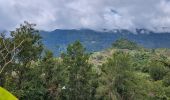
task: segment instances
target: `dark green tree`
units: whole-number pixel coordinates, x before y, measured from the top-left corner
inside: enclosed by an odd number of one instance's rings
[[[66,85],[67,96],[65,97],[69,100],[89,100],[91,97],[91,87],[90,83],[91,77],[91,72],[92,68],[91,64],[88,63],[89,58],[89,54],[85,53],[85,49],[79,41],[77,41],[72,44],[69,45],[66,53],[62,54],[63,64],[67,69],[68,71],[68,81]]]
[[[44,97],[45,100],[57,100],[61,99],[62,95],[61,93],[63,88],[65,85],[65,81],[67,78],[65,72],[66,74],[66,70],[64,66],[62,66],[62,62],[61,59],[58,59],[53,57],[53,53],[47,50],[45,53],[45,56],[43,57],[41,62],[40,65],[42,73],[41,74],[44,82],[44,86],[46,89],[46,93]]]
[[[33,72],[32,64],[40,59],[43,50],[43,46],[41,40],[41,38],[38,32],[34,27],[36,25],[25,22],[25,23],[20,25],[20,27],[16,29],[17,30],[11,32],[10,38],[8,38],[10,42],[9,49],[14,48],[15,52],[10,52],[8,56],[11,57],[12,57],[11,64],[7,66],[9,67],[8,70],[9,70],[7,74],[6,75],[6,85],[5,87],[18,95],[16,96],[22,99],[25,95],[28,95],[28,91],[30,93],[26,84],[32,81],[34,79],[30,77],[35,75],[32,75],[34,71]],[[7,87],[10,85],[11,85],[11,87]],[[8,43],[7,41],[6,44]],[[8,51],[7,49],[6,51]],[[5,72],[7,72],[6,70]],[[10,62],[10,59],[9,60]],[[35,89],[35,86],[34,87]]]

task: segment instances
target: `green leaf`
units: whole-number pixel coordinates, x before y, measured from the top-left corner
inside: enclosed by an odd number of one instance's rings
[[[0,88],[0,100],[19,100],[9,92],[1,87]]]

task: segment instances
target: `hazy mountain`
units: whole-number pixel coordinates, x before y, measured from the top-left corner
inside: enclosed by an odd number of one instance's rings
[[[155,32],[157,31],[152,31],[145,29],[136,29],[135,32],[132,32],[128,30],[123,29],[119,29],[109,30],[109,31],[105,29],[102,31],[98,31],[87,29],[75,29],[67,30],[61,29],[57,29],[51,32],[41,31],[42,38],[43,36],[43,41],[47,48],[51,49],[55,54],[58,54],[66,49],[67,45],[77,40],[81,41],[87,49],[87,51],[93,52],[94,51],[99,51],[104,49],[110,47],[112,43],[116,40],[120,38],[126,38],[132,41],[136,42],[142,46],[146,47],[147,48],[170,48],[170,32],[165,32],[161,31]]]

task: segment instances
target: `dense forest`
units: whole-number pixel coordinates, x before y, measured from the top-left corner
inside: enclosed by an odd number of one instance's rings
[[[15,30],[10,32],[10,36],[6,36],[3,32],[0,37],[0,86],[6,89],[16,96],[20,100],[170,100],[170,49],[148,49],[141,46],[132,41],[127,40],[122,38],[118,40],[113,43],[111,48],[98,52],[88,53],[82,44],[78,41],[76,41],[72,44],[68,45],[67,51],[60,54],[60,57],[55,57],[51,51],[46,49],[45,48],[41,40],[41,36],[39,35],[39,31],[35,29],[35,25],[26,22]]]

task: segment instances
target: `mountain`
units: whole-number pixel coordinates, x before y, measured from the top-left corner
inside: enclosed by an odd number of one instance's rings
[[[61,52],[65,51],[67,45],[77,40],[78,40],[86,47],[87,51],[92,52],[96,51],[100,51],[107,48],[111,47],[111,44],[116,40],[120,38],[126,38],[137,43],[142,46],[146,47],[147,48],[170,48],[170,32],[162,32],[158,31],[158,32],[145,29],[136,29],[135,32],[130,31],[125,29],[119,29],[98,31],[93,30],[89,29],[56,29],[56,30],[49,32],[45,31],[41,31],[40,33],[43,38],[43,42],[47,48],[48,48],[54,52],[57,55]]]

